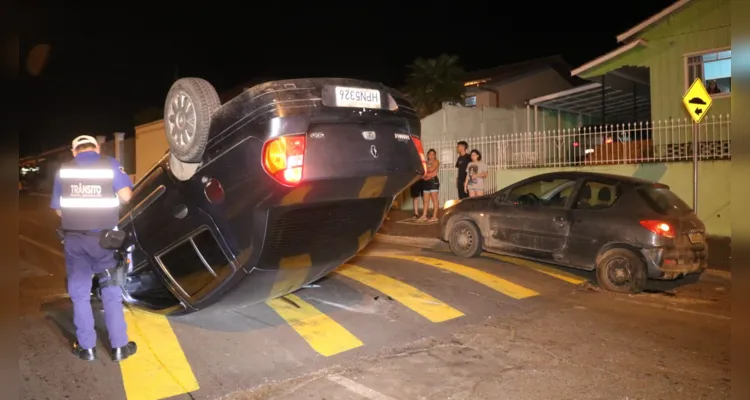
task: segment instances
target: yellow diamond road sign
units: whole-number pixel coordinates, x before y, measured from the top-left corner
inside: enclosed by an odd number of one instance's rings
[[[712,104],[712,99],[710,95],[707,91],[701,80],[699,78],[694,81],[685,94],[682,99],[684,105],[691,117],[696,123],[700,123],[703,118],[707,113]]]

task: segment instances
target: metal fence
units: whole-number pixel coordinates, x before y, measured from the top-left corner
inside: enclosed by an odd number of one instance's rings
[[[439,175],[441,186],[440,202],[457,198],[455,158],[457,141],[463,140],[469,143],[469,150],[478,149],[490,172],[484,184],[488,192],[497,190],[497,171],[501,169],[565,167],[663,162],[693,161],[693,122],[688,119],[672,119],[663,121],[642,122],[523,133],[512,133],[490,136],[429,142],[424,143],[424,150],[434,149],[441,164]],[[731,120],[729,115],[713,115],[705,118],[698,127],[698,159],[703,160],[731,159],[731,143],[730,132]]]

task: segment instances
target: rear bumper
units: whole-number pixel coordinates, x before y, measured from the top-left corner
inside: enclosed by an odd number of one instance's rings
[[[647,264],[649,279],[655,279],[670,280],[679,278],[689,274],[701,273],[707,268],[708,260],[708,250],[705,246],[701,248],[692,248],[688,247],[680,248],[670,248],[662,247],[643,249],[642,253]]]

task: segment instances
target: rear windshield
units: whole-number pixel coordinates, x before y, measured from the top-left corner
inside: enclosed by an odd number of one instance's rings
[[[668,188],[649,186],[640,187],[640,192],[653,209],[659,213],[666,215],[670,215],[681,216],[689,213],[693,210],[683,200]]]

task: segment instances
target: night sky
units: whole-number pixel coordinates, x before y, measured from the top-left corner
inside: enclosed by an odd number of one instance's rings
[[[196,76],[207,79],[220,91],[260,77],[283,78],[333,76],[361,78],[399,87],[407,75],[407,65],[416,57],[432,57],[444,52],[457,54],[467,72],[559,53],[574,68],[617,47],[615,37],[672,3],[667,0],[628,3],[627,7],[610,7],[604,2],[480,2],[309,2],[317,7],[301,7],[292,2],[278,2],[279,8],[260,2],[127,2],[127,8],[112,7],[96,9],[63,3],[34,2],[35,10],[28,10],[20,46],[21,77],[24,87],[25,113],[22,117],[19,151],[22,156],[68,144],[77,134],[108,135],[119,130],[132,136],[134,113],[152,106],[161,107],[174,77]],[[25,73],[24,53],[37,43],[49,43],[52,49],[48,64],[38,78]],[[172,9],[157,9],[169,5]]]

